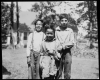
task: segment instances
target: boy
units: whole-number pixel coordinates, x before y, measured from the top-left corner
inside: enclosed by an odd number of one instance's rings
[[[56,35],[56,38],[59,42],[60,43],[57,49],[59,49],[57,50],[61,53],[62,57],[61,55],[60,65],[59,74],[57,75],[57,79],[62,78],[62,73],[64,69],[64,79],[70,79],[71,77],[71,68],[72,58],[71,49],[74,45],[74,34],[72,29],[70,28],[68,28],[68,15],[66,14],[61,14],[60,19],[61,25],[57,27],[55,33],[56,33],[55,37]]]
[[[53,28],[47,28],[46,31],[46,37],[41,46],[41,53],[40,64],[42,71],[42,78],[45,79],[54,79],[56,75],[57,71],[56,60],[59,60],[60,56],[60,52],[59,54],[56,50],[57,42],[55,38],[55,32]]]
[[[39,19],[35,21],[35,29],[32,34],[31,32],[28,37],[27,48],[27,61],[29,69],[29,74],[28,78],[31,79],[40,79],[39,70],[39,61],[40,47],[43,39],[45,35],[44,34],[42,30],[43,25],[43,21],[40,19]],[[33,52],[34,53],[31,53],[31,49]]]

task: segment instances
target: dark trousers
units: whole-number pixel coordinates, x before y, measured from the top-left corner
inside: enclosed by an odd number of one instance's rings
[[[64,75],[64,79],[70,79],[71,77],[71,69],[72,57],[70,49],[65,49],[67,50],[62,50],[61,53],[62,54],[61,59],[59,62],[59,70],[58,70],[56,78],[58,79],[62,79],[62,71]]]
[[[28,64],[28,79],[40,79],[39,68],[39,64],[40,58],[39,53],[38,53],[34,51],[33,52],[32,54],[31,52],[31,61],[29,66]]]

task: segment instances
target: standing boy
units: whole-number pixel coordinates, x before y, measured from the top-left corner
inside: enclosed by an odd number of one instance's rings
[[[40,49],[42,41],[44,37],[44,34],[42,30],[43,25],[43,21],[39,19],[35,21],[35,29],[32,34],[31,32],[28,37],[27,48],[27,61],[29,69],[29,73],[28,76],[29,74],[28,78],[31,79],[40,79],[39,70],[39,60],[40,56],[39,58],[40,53]],[[32,54],[31,52],[32,49]]]
[[[56,28],[56,38],[59,42],[60,43],[58,47],[58,51],[60,52],[61,56],[60,64],[59,69],[58,76],[57,74],[57,79],[61,78],[62,76],[62,71],[64,74],[64,79],[70,79],[71,77],[71,67],[72,59],[71,48],[73,47],[74,43],[74,34],[72,29],[70,28],[68,28],[68,15],[66,14],[61,14],[60,19],[61,25]]]

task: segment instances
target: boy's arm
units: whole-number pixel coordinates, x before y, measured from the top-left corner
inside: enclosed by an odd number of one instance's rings
[[[32,34],[29,34],[27,42],[27,64],[30,65],[30,60],[31,62],[30,57],[30,53],[31,47],[32,43],[31,45],[32,39]]]
[[[58,37],[57,31],[55,31],[55,35],[56,41],[56,47],[58,51],[59,49],[59,51],[63,49],[61,48],[63,48],[61,43]]]
[[[43,40],[41,45],[40,52],[40,56],[43,56],[44,54],[44,52],[43,43],[44,45]]]
[[[34,45],[30,43],[33,41],[32,40],[32,33],[30,33],[28,37],[27,44],[27,57],[30,57],[30,53],[31,45]]]
[[[70,34],[69,44],[68,42],[64,44],[65,46],[65,48],[72,48],[74,45],[75,44],[74,33],[75,32],[71,31]]]

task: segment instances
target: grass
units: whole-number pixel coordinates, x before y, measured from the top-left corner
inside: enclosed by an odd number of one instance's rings
[[[98,46],[97,48],[98,44],[99,43],[95,43],[96,47],[95,47],[91,49],[89,47],[90,45],[88,41],[86,40],[81,40],[83,41],[78,40],[77,45],[77,47],[76,48],[72,48],[72,52],[73,56],[79,57],[90,58],[98,58]]]
[[[88,45],[89,44],[80,42],[79,41],[78,46],[75,50],[75,48],[72,49],[72,66],[71,75],[71,79],[94,79],[98,78],[99,73],[98,66],[98,50],[97,48],[89,49]],[[8,78],[7,76],[7,79],[27,79],[28,77],[28,68],[27,64],[26,51],[26,47],[24,48],[22,47],[14,50],[12,49],[2,49],[2,64],[7,70],[7,71],[11,72],[11,74]],[[24,41],[24,42],[26,46],[27,41]]]

